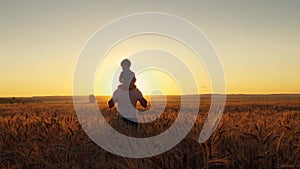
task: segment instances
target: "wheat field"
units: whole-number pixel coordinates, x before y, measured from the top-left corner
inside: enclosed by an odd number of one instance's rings
[[[24,99],[12,98],[0,100],[0,168],[92,168],[115,169],[144,169],[165,169],[172,168],[180,169],[199,169],[204,168],[208,169],[219,168],[229,169],[234,168],[276,168],[280,169],[287,168],[300,168],[300,95],[267,95],[263,96],[255,95],[234,95],[228,96],[223,116],[216,130],[209,140],[201,144],[197,142],[200,132],[210,106],[210,100],[208,96],[202,97],[197,119],[194,126],[185,139],[172,149],[162,154],[153,157],[138,159],[121,157],[110,153],[97,146],[86,134],[78,122],[71,99],[66,97],[56,98],[38,98]],[[106,102],[108,98],[100,96],[97,100],[102,113],[109,124],[121,133],[133,137],[149,137],[165,131],[176,119],[180,105],[176,98],[169,99],[164,112],[157,120],[148,124],[139,125],[137,130],[116,118],[117,110],[107,108]]]

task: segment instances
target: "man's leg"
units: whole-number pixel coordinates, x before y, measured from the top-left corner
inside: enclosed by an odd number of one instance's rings
[[[125,125],[130,125],[134,127],[136,128],[134,129],[138,129],[138,123],[132,120],[130,120],[121,116],[119,116],[121,120],[122,118],[122,122],[123,121],[127,124]]]

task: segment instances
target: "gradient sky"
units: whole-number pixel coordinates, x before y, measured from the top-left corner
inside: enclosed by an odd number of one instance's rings
[[[139,12],[164,12],[176,15],[188,20],[200,28],[213,43],[221,59],[226,76],[227,93],[243,93],[247,94],[262,93],[300,93],[300,30],[300,1],[294,0],[279,1],[275,0],[258,0],[248,1],[234,0],[224,1],[179,1],[169,0],[107,1],[15,1],[0,1],[0,74],[1,80],[0,97],[11,96],[63,95],[72,95],[72,82],[75,65],[81,49],[91,35],[103,25],[122,16]],[[140,75],[139,84],[146,92],[157,85],[166,90],[164,84],[155,84],[149,85],[145,76],[165,77],[161,75],[149,72]],[[110,77],[96,94],[110,94],[112,89],[110,80],[120,72],[113,72]],[[204,77],[200,80],[204,84],[198,87],[210,89]],[[112,67],[117,68],[120,60],[117,59],[111,63]],[[169,91],[165,91],[165,94],[176,93],[175,88]],[[95,81],[95,84],[102,85]],[[202,92],[210,91],[206,89]]]

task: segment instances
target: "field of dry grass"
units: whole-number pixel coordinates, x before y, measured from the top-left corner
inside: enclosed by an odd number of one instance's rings
[[[275,95],[273,96],[229,96],[222,119],[216,131],[207,142],[200,145],[197,141],[209,108],[209,98],[202,99],[197,121],[188,136],[176,146],[163,154],[143,159],[135,159],[120,157],[105,151],[90,140],[81,127],[77,119],[73,106],[70,101],[50,102],[43,101],[30,103],[12,102],[0,104],[0,168],[103,168],[112,169],[143,168],[148,169],[173,168],[190,169],[201,168],[275,168],[300,168],[300,95]],[[148,124],[140,125],[137,130],[115,118],[116,109],[107,109],[104,99],[98,99],[99,106],[110,125],[120,132],[126,135],[140,137],[148,137],[162,132],[171,126],[177,116],[179,105],[175,98],[168,102],[165,111],[160,118]]]

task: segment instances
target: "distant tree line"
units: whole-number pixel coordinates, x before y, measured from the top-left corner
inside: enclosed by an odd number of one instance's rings
[[[22,104],[29,103],[41,103],[42,101],[37,99],[31,98],[24,98],[13,97],[9,98],[0,98],[0,104],[7,104],[22,103]]]

